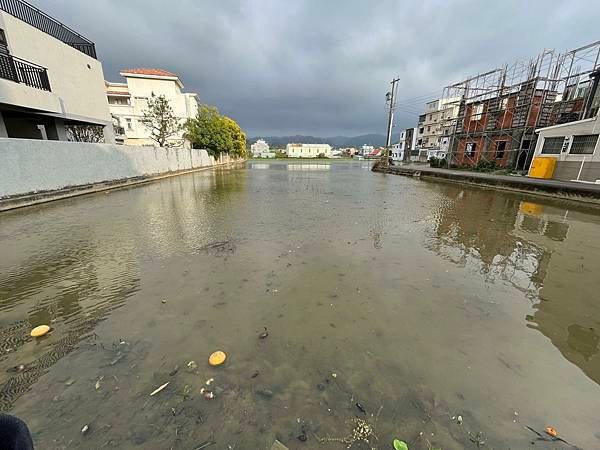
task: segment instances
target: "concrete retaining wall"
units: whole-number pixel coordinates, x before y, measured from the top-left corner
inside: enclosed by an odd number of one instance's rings
[[[576,180],[582,165],[580,161],[557,161],[553,177],[553,179],[567,181]],[[600,178],[600,161],[592,161],[584,163],[580,176],[580,180],[594,182]]]
[[[139,177],[144,177],[211,166],[215,164],[214,159],[204,150],[176,148],[169,149],[149,147],[135,147],[119,145],[0,138],[0,198],[12,197],[46,191],[54,191],[76,186],[87,185]]]

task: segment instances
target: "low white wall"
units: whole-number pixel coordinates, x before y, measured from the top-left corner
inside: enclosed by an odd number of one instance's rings
[[[214,165],[214,159],[204,150],[177,148],[136,147],[120,145],[0,138],[0,198],[10,196],[34,192],[55,190],[68,187],[164,173],[210,166]]]

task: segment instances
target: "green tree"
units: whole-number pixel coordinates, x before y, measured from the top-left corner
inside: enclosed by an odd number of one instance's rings
[[[247,150],[246,134],[242,130],[238,124],[232,119],[228,117],[224,116],[223,120],[228,131],[231,137],[233,146],[231,153],[236,156],[245,157]]]
[[[217,157],[222,153],[228,153],[240,156],[244,156],[246,152],[246,136],[237,123],[232,119],[221,115],[216,107],[208,105],[200,105],[196,118],[188,119],[184,126],[185,132],[184,136],[192,143],[195,148],[206,149],[212,156]]]
[[[178,134],[181,129],[179,118],[175,115],[173,110],[165,96],[161,95],[157,96],[153,92],[148,101],[148,107],[143,111],[143,115],[141,121],[150,132],[150,139],[160,147],[168,147],[182,145],[180,140],[173,141],[168,139]]]

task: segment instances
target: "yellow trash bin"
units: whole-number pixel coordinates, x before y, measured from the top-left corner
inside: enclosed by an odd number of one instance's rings
[[[529,177],[535,178],[546,179],[552,179],[556,164],[556,158],[550,157],[535,157],[531,163],[531,167],[529,173]]]

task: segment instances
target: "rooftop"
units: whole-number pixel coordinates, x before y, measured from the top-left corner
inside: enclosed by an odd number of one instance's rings
[[[158,68],[134,68],[130,69],[123,69],[120,71],[121,75],[126,74],[146,75],[150,76],[169,77],[173,77],[177,78],[179,77],[175,74],[166,70]]]

